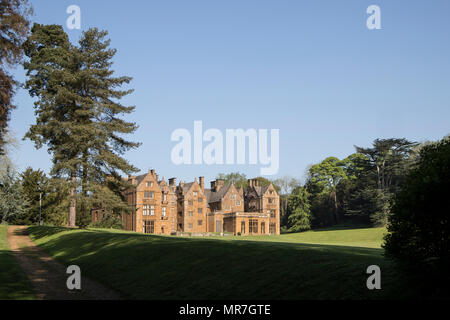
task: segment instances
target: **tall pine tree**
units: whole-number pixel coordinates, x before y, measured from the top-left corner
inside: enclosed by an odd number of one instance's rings
[[[131,77],[114,77],[111,67],[116,50],[109,48],[110,41],[106,39],[107,33],[94,28],[84,32],[77,46],[71,44],[61,26],[52,25],[48,26],[36,24],[32,30],[32,34],[26,44],[26,53],[30,60],[25,65],[28,77],[26,85],[31,95],[38,98],[35,106],[37,119],[36,124],[32,126],[26,136],[35,142],[38,149],[45,144],[53,155],[53,163],[52,174],[57,177],[66,177],[70,182],[69,226],[74,228],[76,220],[76,207],[81,213],[77,223],[82,227],[86,226],[90,209],[94,204],[101,205],[110,211],[118,212],[128,210],[120,192],[125,186],[120,177],[122,173],[129,175],[138,170],[121,156],[127,151],[138,147],[139,143],[127,141],[123,136],[135,132],[137,125],[119,118],[123,115],[132,113],[136,107],[122,105],[119,100],[133,91],[119,89],[131,81]]]
[[[12,103],[16,82],[8,70],[21,62],[23,55],[23,50],[22,45],[29,33],[29,17],[32,13],[32,9],[27,0],[0,0],[0,155],[4,154],[4,146],[7,142],[5,136],[11,111],[15,107]]]

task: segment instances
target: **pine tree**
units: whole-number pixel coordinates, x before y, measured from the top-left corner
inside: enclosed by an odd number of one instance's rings
[[[70,202],[68,223],[70,227],[75,227],[77,202],[81,216],[77,219],[80,226],[85,228],[92,204],[101,205],[109,210],[118,212],[128,209],[120,192],[125,186],[120,176],[121,172],[128,175],[138,170],[121,156],[127,151],[139,147],[138,143],[128,141],[123,138],[123,134],[132,134],[137,128],[136,124],[124,121],[119,116],[132,113],[135,107],[122,106],[119,101],[133,90],[119,90],[124,85],[131,81],[131,77],[114,77],[111,61],[117,51],[109,48],[110,41],[106,39],[107,33],[94,28],[84,32],[77,46],[71,44],[61,26],[46,26],[36,24],[26,45],[26,53],[30,60],[25,66],[29,78],[26,85],[31,95],[39,98],[35,105],[37,118],[36,124],[32,126],[26,136],[35,142],[38,149],[45,144],[53,155],[52,176],[69,178],[70,184]]]
[[[299,232],[306,231],[311,229],[310,213],[309,194],[305,188],[300,186],[294,189],[288,200],[288,210],[289,216],[288,215],[289,232]]]
[[[7,132],[7,127],[11,110],[16,107],[11,103],[16,83],[13,77],[9,74],[8,69],[20,63],[23,56],[23,50],[22,45],[28,36],[30,23],[28,19],[32,12],[27,0],[0,0],[0,155],[4,154],[4,146],[6,143],[4,137]]]

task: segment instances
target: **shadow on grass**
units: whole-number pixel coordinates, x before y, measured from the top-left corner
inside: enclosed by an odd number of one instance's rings
[[[31,226],[24,230],[25,234],[29,235],[33,235],[34,240],[35,239],[39,239],[55,235],[59,233],[76,230],[77,229],[73,229],[61,227],[36,226]]]
[[[11,251],[7,250],[0,250],[0,300],[30,300],[35,298],[31,285],[26,275],[22,270],[18,264],[14,255]]]
[[[63,263],[79,265],[86,275],[114,289],[130,299],[311,299],[398,299],[408,294],[414,294],[393,268],[392,263],[383,257],[381,249],[313,244],[242,240],[229,240],[205,238],[180,238],[94,230],[66,233],[72,229],[60,228],[38,227],[29,229],[32,235],[43,249]],[[366,272],[367,267],[374,264],[380,266],[383,271],[383,290],[376,292],[367,290],[366,281],[368,276]],[[44,238],[49,235],[58,235],[49,239]]]

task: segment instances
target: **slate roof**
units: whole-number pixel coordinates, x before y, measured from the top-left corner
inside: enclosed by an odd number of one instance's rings
[[[221,200],[225,195],[231,187],[233,185],[230,183],[223,185],[218,192],[214,192],[210,189],[205,189],[205,193],[207,198],[207,202],[210,203],[221,201]]]
[[[192,185],[196,182],[192,182],[190,183],[185,183],[182,185],[181,186],[183,192],[187,192],[191,189]]]
[[[265,186],[263,187],[258,186],[254,187],[254,188],[258,196],[261,197],[264,195],[269,188],[271,186]]]

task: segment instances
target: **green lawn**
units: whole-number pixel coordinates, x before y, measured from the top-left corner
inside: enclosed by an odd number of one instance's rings
[[[393,264],[384,258],[379,247],[383,229],[331,230],[251,239],[238,237],[227,238],[181,238],[150,236],[132,233],[101,230],[90,230],[84,231],[45,227],[30,227],[31,235],[38,245],[63,263],[79,265],[84,274],[118,291],[124,298],[139,299],[336,299],[387,299],[418,298],[418,288],[413,287],[411,281],[395,270]],[[379,265],[382,271],[382,290],[369,291],[366,286],[367,275],[366,270],[369,265]],[[328,245],[334,241],[342,245]],[[298,243],[303,241],[320,243]]]
[[[383,237],[386,232],[386,228],[367,228],[351,229],[343,227],[341,228],[331,228],[322,230],[291,234],[285,234],[278,236],[271,236],[269,241],[278,242],[298,243],[311,244],[335,245],[356,247],[377,248],[381,248]],[[267,241],[267,236],[263,236],[259,237],[243,237],[240,239],[255,241],[253,240],[262,241]]]
[[[7,226],[3,225],[0,225],[0,300],[27,300],[34,299],[35,297],[32,291],[30,282],[18,264],[13,254],[8,248],[7,233]]]

